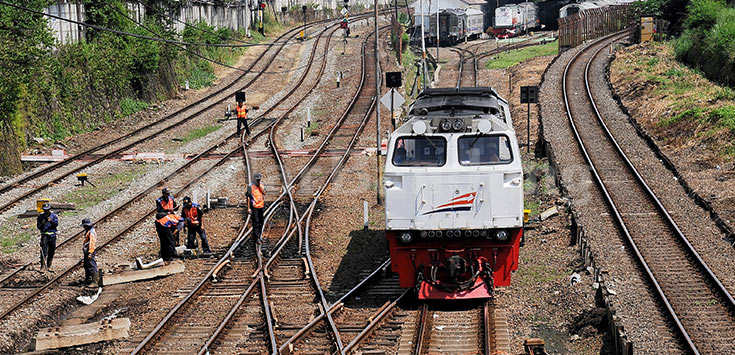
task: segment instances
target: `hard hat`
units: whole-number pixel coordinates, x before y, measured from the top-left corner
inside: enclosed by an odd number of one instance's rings
[[[189,203],[191,202],[191,198],[188,196],[187,196],[183,198],[183,203]]]
[[[163,188],[162,190],[162,194],[170,194],[169,189],[167,188]]]
[[[44,203],[42,206],[42,210],[47,211],[49,211],[51,209],[51,205],[48,203]]]
[[[90,219],[88,218],[83,218],[81,224],[82,226],[86,226],[91,227],[92,225],[92,223]]]
[[[259,173],[255,173],[254,175],[254,179],[256,180],[260,180],[262,177],[261,173],[257,172]]]

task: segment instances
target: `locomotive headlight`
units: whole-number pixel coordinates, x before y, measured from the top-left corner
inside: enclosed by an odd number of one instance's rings
[[[457,119],[456,118],[452,124],[452,129],[459,132],[464,131],[464,120],[460,118]]]
[[[413,237],[411,233],[409,232],[404,232],[400,235],[400,239],[402,243],[407,244],[411,243],[413,239]]]
[[[508,239],[508,234],[505,230],[501,230],[497,232],[496,233],[495,238],[499,241],[504,241]]]
[[[480,231],[480,236],[483,237],[483,238],[488,236],[488,232],[487,230],[484,230]]]
[[[420,233],[420,237],[422,238],[426,238],[428,235],[427,231],[421,231]]]
[[[451,121],[447,119],[443,119],[440,123],[440,127],[442,131],[450,131],[452,128],[452,123]]]

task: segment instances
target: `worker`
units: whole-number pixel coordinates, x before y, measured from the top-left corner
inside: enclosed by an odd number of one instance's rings
[[[49,203],[44,203],[42,206],[42,213],[37,218],[37,227],[41,234],[40,242],[41,254],[41,273],[50,270],[56,247],[56,240],[57,228],[59,223],[57,214],[51,212],[51,207]]]
[[[187,249],[196,249],[196,236],[198,233],[201,239],[202,249],[204,253],[211,253],[208,243],[205,230],[203,226],[202,219],[203,214],[198,204],[192,202],[190,197],[186,196],[183,200],[183,215],[187,229]]]
[[[85,274],[85,286],[94,288],[98,287],[99,275],[98,269],[95,257],[96,253],[96,245],[97,237],[96,232],[90,219],[88,218],[83,218],[81,224],[85,231],[85,235],[83,243],[83,254],[84,258],[83,262]]]
[[[250,130],[247,123],[248,114],[248,110],[246,106],[243,101],[238,101],[236,106],[237,120],[237,133],[239,136],[241,129],[241,125],[244,125],[245,130],[247,135],[250,136]]]
[[[156,204],[157,212],[162,212],[173,213],[179,208],[170,192],[168,188],[162,188],[162,196],[156,200]]]
[[[183,229],[184,223],[184,219],[171,213],[163,212],[158,212],[156,215],[156,220],[155,222],[156,230],[160,243],[160,254],[164,261],[172,261],[176,255],[176,251],[175,248],[178,243],[178,235],[181,229]]]
[[[259,173],[254,174],[254,183],[252,183],[248,186],[247,195],[249,199],[248,207],[248,211],[251,215],[252,221],[253,234],[257,243],[262,243],[263,240],[261,235],[264,221],[264,197],[266,193],[264,186],[261,182],[262,175]]]

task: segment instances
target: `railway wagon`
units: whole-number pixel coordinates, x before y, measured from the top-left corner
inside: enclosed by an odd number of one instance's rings
[[[508,38],[522,34],[539,26],[539,10],[536,4],[529,2],[523,2],[525,3],[507,5],[496,8],[495,12],[493,32],[497,38]]]
[[[512,271],[517,269],[524,220],[523,199],[523,175],[519,149],[511,119],[508,103],[490,87],[449,89],[428,89],[421,93],[410,109],[407,121],[390,135],[388,157],[384,171],[386,234],[390,249],[392,270],[398,273],[401,287],[416,288],[419,299],[458,299],[491,297],[494,287],[510,285]]]
[[[465,40],[472,40],[478,38],[482,35],[483,14],[481,11],[473,9],[443,9],[439,14],[439,41],[440,45],[452,45]],[[429,45],[436,45],[436,25],[437,17],[435,13],[429,19],[429,31],[426,38]]]

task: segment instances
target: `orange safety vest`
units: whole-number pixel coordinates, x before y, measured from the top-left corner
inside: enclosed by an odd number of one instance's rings
[[[178,224],[178,223],[181,218],[181,217],[171,214],[169,214],[157,220],[158,223],[165,227],[169,227],[166,225],[169,221],[170,222],[174,225]]]
[[[241,106],[243,107],[236,106],[237,116],[237,118],[246,119],[247,119],[247,110],[246,106]]]
[[[252,202],[253,207],[258,208],[264,208],[264,194],[261,190],[260,187],[254,184],[251,184],[251,193],[253,201]]]
[[[172,197],[170,196],[169,196],[167,201],[163,201],[163,199],[161,199],[161,205],[164,210],[173,210],[174,206],[174,201]]]
[[[96,232],[93,228],[86,232],[85,237],[83,244],[84,248],[88,250],[88,253],[92,254],[95,251],[96,247],[96,241],[97,237]]]
[[[192,207],[188,209],[183,209],[184,215],[185,217],[189,219],[191,224],[194,225],[199,225],[198,216],[197,204],[192,204]]]

